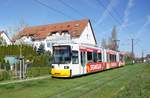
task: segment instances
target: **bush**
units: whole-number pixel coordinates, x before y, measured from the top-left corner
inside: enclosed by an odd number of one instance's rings
[[[38,55],[33,58],[33,61],[30,66],[35,67],[46,67],[51,65],[52,57],[49,55],[51,54],[45,53],[44,54]]]
[[[4,70],[0,70],[0,81],[5,80],[6,80],[10,79],[10,75],[8,71]]]
[[[50,71],[50,68],[48,67],[31,67],[27,69],[27,77],[35,77],[44,75],[48,75]]]
[[[127,56],[125,59],[125,62],[128,66],[128,64],[132,64],[133,63],[133,59],[132,58]]]

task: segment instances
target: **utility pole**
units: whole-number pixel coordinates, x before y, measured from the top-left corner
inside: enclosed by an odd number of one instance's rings
[[[22,55],[22,43],[20,46],[20,58],[19,56],[20,64],[20,79],[24,79],[25,78],[25,74],[24,71],[25,73],[24,61],[24,57]]]
[[[132,65],[134,62],[134,39],[133,38],[131,39],[132,43]]]
[[[23,70],[23,79],[25,79],[25,69],[26,71],[25,66],[24,56],[22,60]]]
[[[144,51],[142,49],[142,64],[144,61]]]
[[[20,55],[19,59],[20,63],[20,79],[22,79],[22,50],[21,49],[22,47],[20,45]]]
[[[143,64],[145,62],[144,57],[145,52],[146,54],[146,50],[142,50],[142,62]]]

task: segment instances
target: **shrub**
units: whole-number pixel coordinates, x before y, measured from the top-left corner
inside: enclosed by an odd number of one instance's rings
[[[0,70],[0,81],[5,80],[6,80],[10,79],[10,75],[8,71],[4,70]]]

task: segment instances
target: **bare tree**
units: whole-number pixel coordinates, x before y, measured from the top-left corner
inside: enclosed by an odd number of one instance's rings
[[[111,41],[112,46],[112,50],[118,50],[117,40],[118,42],[117,37],[116,26],[114,26],[112,32],[112,43]]]
[[[107,47],[107,43],[106,39],[103,38],[101,44],[102,47],[106,49],[109,47]]]
[[[117,39],[117,35],[116,28],[114,25],[111,35],[112,36],[108,38],[107,45],[106,45],[108,49],[114,50],[118,50],[118,45],[117,41],[120,41]]]
[[[113,40],[112,42],[112,37],[109,37],[108,40],[107,44],[108,48],[109,49],[113,50],[113,42],[112,44]]]
[[[13,33],[12,38],[12,40],[16,40],[20,38],[20,33],[24,28],[28,27],[28,26],[27,22],[26,24],[23,18],[20,18],[20,20],[18,24],[19,25],[16,25],[12,27],[8,27],[8,31],[11,33]]]

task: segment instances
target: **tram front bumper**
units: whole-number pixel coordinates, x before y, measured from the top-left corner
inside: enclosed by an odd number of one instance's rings
[[[53,69],[52,67],[51,72],[52,77],[71,77],[71,70],[69,69]]]

